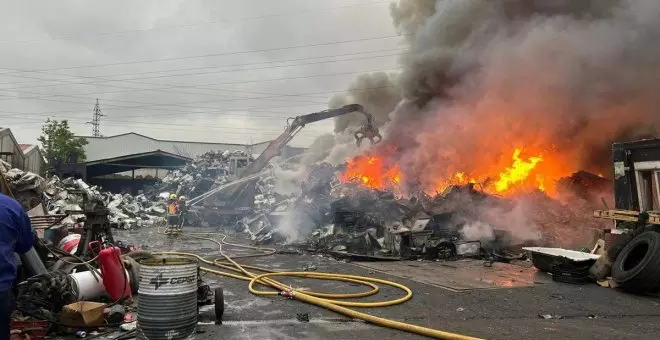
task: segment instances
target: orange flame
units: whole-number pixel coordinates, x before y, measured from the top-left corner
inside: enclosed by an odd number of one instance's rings
[[[535,168],[537,164],[543,160],[542,156],[528,158],[528,161],[523,161],[520,157],[521,149],[515,149],[512,159],[513,159],[513,164],[511,167],[504,170],[499,174],[499,179],[495,184],[495,188],[497,192],[504,192],[514,185],[526,181],[529,176],[531,171]]]
[[[466,185],[470,183],[478,184],[478,188],[492,194],[511,195],[521,191],[528,191],[539,190],[551,196],[555,195],[555,184],[558,179],[571,173],[568,168],[556,160],[542,156],[540,152],[535,156],[523,157],[523,148],[515,148],[509,162],[504,159],[497,164],[486,164],[478,169],[469,172],[465,171],[457,171],[450,175],[439,176],[433,186],[423,189],[430,194],[441,193],[452,185]],[[403,173],[398,165],[385,162],[385,158],[390,159],[394,157],[384,157],[376,155],[365,156],[361,155],[349,161],[346,169],[340,177],[342,183],[354,182],[369,188],[381,190],[391,190],[396,193],[401,192],[403,181]]]
[[[399,186],[402,178],[400,169],[397,165],[387,166],[383,158],[378,156],[358,156],[349,163],[344,173],[340,176],[340,180],[344,183],[352,182],[356,182],[368,188],[380,190],[396,190]]]

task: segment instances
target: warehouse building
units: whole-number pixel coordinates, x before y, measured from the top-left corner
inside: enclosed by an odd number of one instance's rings
[[[41,174],[44,169],[44,157],[38,145],[34,144],[19,144],[20,147],[23,154],[23,170],[32,172],[37,174]]]
[[[156,183],[157,179],[165,176],[169,170],[180,168],[193,159],[211,151],[240,150],[255,158],[264,151],[270,141],[250,145],[246,144],[217,143],[182,141],[162,140],[131,132],[114,136],[102,137],[85,137],[89,143],[85,147],[85,162],[77,165],[70,163],[79,163],[74,159],[67,160],[66,164],[58,165],[60,174],[64,176],[70,176],[82,178],[91,185],[98,185],[109,191],[137,193],[141,188]],[[239,174],[241,170],[249,164],[249,157],[232,157],[230,173]],[[282,154],[287,155],[295,155],[305,151],[300,148],[286,147]]]
[[[41,175],[44,168],[45,160],[38,145],[26,144],[19,144],[10,129],[0,127],[0,159],[11,164],[12,167],[21,169],[25,171],[29,171]]]
[[[10,164],[15,168],[23,169],[24,157],[20,145],[16,140],[9,128],[0,128],[0,159]]]

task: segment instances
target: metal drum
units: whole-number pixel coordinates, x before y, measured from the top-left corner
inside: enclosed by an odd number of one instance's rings
[[[141,261],[138,297],[138,338],[150,340],[169,340],[190,339],[194,337],[198,318],[197,291],[198,267],[197,261],[185,258],[171,258],[157,258]]]

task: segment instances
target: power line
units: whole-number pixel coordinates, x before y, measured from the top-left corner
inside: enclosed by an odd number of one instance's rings
[[[1,111],[0,112],[6,113],[6,115],[0,115],[0,117],[4,117],[11,118],[20,115],[20,116],[29,115],[45,117],[49,117],[53,114],[58,113],[76,113],[71,110],[59,110],[57,111],[53,111],[30,113],[21,112]],[[295,105],[291,106],[269,106],[268,108],[262,107],[255,107],[236,109],[230,111],[252,111],[290,114],[289,112],[267,111],[260,111],[265,109],[282,108],[309,107],[305,105]],[[280,115],[241,115],[237,114],[223,113],[223,116],[245,117],[246,118],[252,117],[265,118],[275,118],[282,119],[287,117]],[[193,112],[187,114],[191,115],[200,114],[206,114],[210,112]],[[128,109],[136,108],[138,107],[123,107]],[[76,104],[86,104],[82,103],[76,102]],[[87,114],[87,111],[81,112],[82,113]],[[81,118],[80,116],[75,118]]]
[[[246,69],[221,70],[209,72],[199,72],[183,74],[169,75],[163,75],[144,77],[117,79],[113,79],[89,82],[70,82],[63,80],[52,80],[55,81],[60,81],[69,83],[72,85],[93,85],[116,82],[120,82],[149,79],[157,79],[181,77],[227,73],[236,72],[241,72],[259,70],[292,67],[308,65],[314,65],[350,61],[396,56],[401,55],[398,53],[389,54],[354,58],[328,61],[321,61],[302,63],[295,65],[288,65],[266,66]],[[47,85],[28,86],[9,88],[3,88],[3,90],[16,90],[24,88],[40,88],[57,86],[61,86],[61,84],[49,84]],[[80,76],[76,78],[100,78],[95,76]],[[51,81],[45,79],[35,78],[40,80]],[[28,76],[22,76],[26,78],[31,78]]]
[[[143,126],[147,127],[158,126],[167,127],[171,130],[173,126],[178,128],[174,130],[180,130],[180,128],[196,131],[204,131],[208,130],[221,131],[256,131],[275,132],[280,133],[284,131],[285,124],[285,120],[283,119],[279,122],[283,124],[281,129],[271,128],[242,127],[236,126],[210,126],[207,124],[203,125],[172,123],[139,121],[125,120],[106,120],[106,125],[115,126],[125,126],[129,124],[134,127],[137,126]],[[89,124],[89,122],[85,122],[79,119],[79,117],[74,118],[64,117],[58,117],[59,120],[66,120],[69,122],[74,122],[78,124]],[[43,123],[44,119],[32,118],[23,118],[20,120],[28,120]],[[310,132],[324,132],[320,130],[306,128],[305,131]],[[93,137],[100,137],[100,133],[99,135]]]
[[[180,28],[188,28],[211,24],[215,24],[240,21],[244,21],[274,17],[287,16],[309,13],[337,10],[348,8],[364,7],[372,5],[389,3],[389,1],[379,1],[377,2],[365,3],[325,8],[321,8],[296,12],[289,12],[256,16],[231,19],[209,21],[191,24],[175,25],[166,25],[142,29],[125,30],[109,32],[94,32],[82,35],[78,34],[64,34],[46,39],[32,40],[8,40],[0,41],[0,44],[17,44],[36,43],[57,40],[64,40],[73,39],[79,37],[108,36],[106,35],[120,35],[132,33],[140,33],[163,29]]]
[[[326,74],[322,74],[294,77],[286,77],[245,81],[231,82],[226,82],[206,84],[200,86],[227,85],[243,84],[247,83],[262,82],[301,79],[307,79],[312,78],[354,74],[361,74],[371,72],[379,72],[396,71],[401,69],[396,68],[388,69],[365,70],[357,72],[345,72]],[[45,100],[41,98],[60,97],[78,97],[87,95],[102,94],[127,92],[131,92],[131,90],[124,91],[94,92],[82,94],[75,96],[59,94],[49,95],[40,93],[25,91],[17,91],[21,93],[29,93],[44,96],[38,97],[19,98],[22,99]],[[176,88],[197,88],[201,85],[177,85],[175,86],[169,86],[153,89],[141,89],[145,91],[151,91]],[[272,96],[270,97],[248,98],[237,98],[241,100],[248,100],[277,98],[279,96]],[[16,92],[4,89],[0,89],[0,91],[11,92]],[[12,97],[8,95],[0,95],[1,96]],[[318,102],[311,102],[313,103],[322,104]],[[16,98],[19,96],[13,96]]]
[[[26,93],[38,95],[34,97],[19,98],[23,100],[39,100],[43,98],[63,97],[84,98],[88,95],[108,94],[112,94],[130,92],[132,93],[144,91],[148,91],[182,94],[200,95],[218,97],[226,97],[229,95],[221,95],[204,93],[186,92],[180,90],[174,91],[165,91],[171,89],[189,88],[194,89],[206,89],[195,85],[179,85],[167,86],[156,88],[144,88],[110,85],[102,85],[100,86],[115,88],[125,89],[127,90],[116,91],[92,92],[76,95],[50,94],[28,91],[14,91],[7,89],[0,89],[0,91]],[[297,102],[319,104],[324,104],[317,101],[291,99],[281,100],[274,99],[287,96],[278,94],[265,97],[259,97],[256,99],[261,99],[266,98],[274,101]],[[234,96],[238,98],[232,98],[220,100],[216,100],[216,102],[254,99],[254,98]],[[10,98],[0,100],[11,100],[19,96],[0,95],[1,96]],[[160,84],[147,83],[143,84],[158,85]],[[207,88],[207,90],[215,90],[217,89]],[[215,102],[213,101],[204,101],[207,102]]]
[[[138,106],[129,106],[107,105],[108,106],[113,106],[122,109],[138,109],[174,112],[169,114],[161,114],[157,115],[153,114],[141,115],[134,115],[131,117],[155,117],[178,116],[191,116],[197,114],[201,114],[218,113],[223,116],[231,117],[258,118],[273,118],[282,119],[286,117],[280,115],[256,115],[252,114],[244,115],[228,113],[226,111],[246,111],[269,112],[260,110],[271,110],[275,108],[286,108],[305,107],[305,105],[281,106],[255,107],[241,108],[227,109],[225,111],[211,110],[203,112],[196,112],[182,111],[154,108],[150,106],[161,104],[152,104],[154,105]],[[0,111],[7,114],[3,115],[0,115],[0,117],[11,117],[17,115],[25,116],[26,115],[41,116],[46,117],[56,113],[73,113],[72,110],[58,110],[60,111],[38,112],[34,113],[16,112]],[[51,100],[43,99],[49,101],[66,103],[85,104],[78,102]],[[287,112],[269,111],[273,113],[283,113],[292,116],[292,113]],[[382,88],[395,87],[393,86],[383,86]],[[109,122],[113,120],[105,120]]]
[[[177,107],[195,109],[201,109],[198,107],[186,106],[180,104],[186,104],[205,103],[209,101],[199,102],[194,102],[166,104],[160,104],[145,102],[128,101],[124,100],[108,99],[108,101],[132,103],[145,104],[149,106],[162,106]],[[0,111],[1,112],[20,115],[47,115],[55,113],[72,113],[71,110],[61,110],[57,111],[35,112],[32,113]],[[352,92],[368,91],[389,88],[397,88],[393,85],[387,85],[385,86],[371,87],[355,89],[351,89]],[[325,94],[345,92],[347,90],[339,90],[337,91],[328,91],[309,93],[291,94],[294,95],[308,95]],[[145,106],[123,107],[122,108],[142,108]],[[298,107],[300,106],[280,106],[280,108]],[[253,107],[248,110],[259,110],[259,107],[255,108]],[[263,117],[275,117],[279,118],[282,116],[260,116]],[[245,109],[233,109],[230,111],[239,111]],[[270,109],[273,107],[269,106],[262,109]],[[247,116],[245,115],[233,115],[236,116]],[[180,113],[185,111],[176,111]],[[198,112],[202,114],[207,112]],[[225,115],[232,116],[231,114],[227,114]],[[84,103],[76,103],[80,105]],[[324,105],[327,103],[320,103]],[[73,95],[68,97],[74,97]],[[4,115],[0,115],[1,118]]]
[[[395,38],[400,38],[406,35],[393,35],[387,36],[365,38],[339,41],[302,45],[297,45],[293,46],[251,50],[222,53],[218,53],[202,55],[181,57],[177,57],[145,60],[111,63],[104,64],[86,65],[45,69],[12,70],[9,72],[0,73],[0,75],[4,75],[25,72],[45,71],[64,70],[87,68],[106,67],[110,66],[127,65],[159,62],[192,59],[244,54],[277,51],[294,49],[312,47],[327,46],[345,43],[359,42],[381,40]]]
[[[266,79],[251,81],[218,83],[215,85],[224,84],[231,84],[255,82],[277,81],[281,80],[298,79],[305,79],[309,78],[331,76],[351,74],[360,74],[370,72],[392,71],[398,69],[379,69],[377,70],[369,70],[358,72],[348,72],[329,74],[314,75],[297,77],[286,77],[282,78]],[[85,94],[79,95],[47,95],[43,94],[45,96],[37,97],[20,98],[20,99],[27,100],[29,99],[34,100],[48,101],[68,103],[81,104],[77,102],[63,101],[54,100],[45,98],[59,97],[84,98]],[[225,100],[223,101],[246,100],[256,100],[277,98],[279,96],[268,96],[266,97],[240,98],[238,99]],[[42,93],[31,92],[27,91],[18,91],[21,93],[27,93],[41,95]],[[137,106],[138,107],[123,107],[124,108],[139,108],[148,109],[150,108]],[[184,88],[188,86],[173,86],[172,88]],[[173,110],[161,109],[154,109],[152,110],[167,111],[171,111]],[[117,105],[107,105],[105,106],[118,107],[122,107]],[[126,92],[124,91],[115,91],[109,93]],[[1,91],[11,92],[8,90],[2,89]],[[224,100],[211,101],[214,102],[221,102]],[[311,103],[324,104],[326,103],[315,102]],[[8,95],[0,95],[0,96],[13,97]],[[169,104],[159,104],[162,106],[166,106]],[[90,93],[91,94],[98,94],[98,92]],[[155,104],[150,104],[148,106],[152,106]],[[181,113],[181,111],[173,111],[176,112]],[[19,98],[18,95],[14,98]],[[192,110],[194,107],[190,107]]]
[[[136,125],[138,129],[142,123],[144,127],[150,129],[163,129],[171,131],[173,130],[170,126],[175,126],[178,128],[173,131],[188,131],[194,132],[215,131],[221,131],[228,134],[255,135],[255,132],[241,132],[242,130],[257,131],[263,131],[263,133],[272,134],[281,134],[284,130],[284,124],[281,129],[264,129],[254,128],[232,127],[217,127],[201,126],[197,125],[191,127],[200,127],[197,129],[192,129],[188,128],[184,125],[180,124],[154,123],[148,122],[142,122],[124,121]],[[43,124],[43,120],[28,118],[24,118],[20,121],[34,121],[35,123],[29,125],[31,126]],[[307,129],[300,132],[301,133],[325,133],[324,131]],[[66,120],[72,124],[79,125],[87,125],[87,122],[80,121]],[[107,126],[122,127],[126,128],[126,124],[118,124],[106,123]],[[19,126],[23,126],[26,124],[20,124],[12,126],[16,127]],[[230,129],[228,130],[222,130],[224,129]]]
[[[153,114],[149,115],[134,115],[131,117],[153,117],[176,116],[185,116],[197,114],[222,113],[222,115],[227,116],[243,117],[247,118],[252,117],[267,117],[278,118],[282,119],[287,117],[283,116],[267,116],[247,115],[229,114],[224,111],[214,111],[196,112],[180,111],[160,109],[154,108],[150,108],[150,106],[146,106],[144,107],[138,107],[146,110],[165,111],[174,111],[174,113],[168,114],[163,114],[157,115]],[[264,107],[246,107],[248,108],[232,109],[228,109],[228,111],[248,111],[252,110],[265,109]],[[288,106],[272,106],[268,107],[269,109],[276,108],[283,108],[306,107],[310,106],[298,105]],[[65,101],[50,100],[48,101],[68,103],[83,104],[85,103]],[[116,106],[120,108],[130,109],[139,108],[137,107]],[[1,117],[12,117],[17,113],[12,113]],[[69,109],[65,112],[71,112]]]
[[[145,74],[157,74],[171,72],[217,69],[225,67],[244,66],[249,66],[267,64],[282,63],[296,61],[303,61],[313,59],[338,57],[358,55],[372,53],[389,52],[402,51],[407,50],[404,48],[397,48],[393,49],[384,49],[380,50],[330,55],[281,60],[234,64],[215,66],[209,66],[189,68],[154,71],[149,71],[124,73],[105,75],[89,76],[73,75],[56,73],[48,71],[24,71],[12,69],[4,69],[22,73],[36,73],[61,76],[67,76],[70,78],[64,79],[54,79],[32,78],[41,81],[65,81],[82,78],[103,79],[109,77],[114,77],[131,76]],[[366,56],[362,58],[352,58],[333,60],[320,61],[317,63],[329,63],[343,61],[347,61],[399,55],[401,54],[391,54],[380,56]],[[266,68],[273,68],[311,65],[308,63],[296,63],[288,65],[271,66]],[[31,83],[36,81],[28,81],[24,82],[0,82],[0,85],[5,84],[19,85],[26,83]],[[31,78],[24,75],[6,75],[9,73],[0,73],[0,76],[6,76],[18,78]],[[231,72],[250,71],[254,68],[247,70],[243,69],[231,70],[224,70],[221,72]],[[117,79],[114,81],[121,81],[137,79],[151,79],[149,78],[130,78],[128,79]],[[8,89],[19,89],[24,87],[15,88],[5,88]],[[194,75],[200,74],[196,72]],[[179,75],[171,75],[174,76],[181,76]]]

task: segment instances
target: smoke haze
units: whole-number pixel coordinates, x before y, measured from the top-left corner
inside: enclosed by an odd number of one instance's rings
[[[579,169],[603,173],[610,173],[610,144],[615,141],[656,135],[660,124],[660,115],[656,112],[660,99],[655,93],[660,87],[660,45],[656,44],[660,31],[660,2],[652,0],[618,1],[517,1],[455,0],[433,1],[403,0],[391,6],[392,22],[409,44],[409,49],[401,58],[403,70],[398,77],[384,74],[369,74],[359,77],[345,94],[332,97],[330,107],[356,102],[362,104],[374,113],[378,124],[385,124],[386,145],[395,145],[399,151],[398,161],[407,179],[414,178],[423,187],[432,187],[439,178],[459,171],[472,172],[487,163],[501,168],[510,163],[512,149],[520,147],[531,152],[542,153],[549,161],[545,162],[558,175],[565,176]],[[337,119],[335,131],[340,132],[360,124],[358,115]],[[350,147],[335,143],[335,159],[350,156]],[[371,91],[358,91],[362,88],[379,88]]]
[[[335,119],[335,135],[319,139],[314,147],[316,159],[338,164],[366,151],[377,154],[385,148],[398,151],[388,160],[400,167],[407,192],[439,188],[439,182],[461,172],[480,181],[490,180],[511,165],[513,149],[522,149],[523,157],[542,156],[543,160],[536,168],[550,189],[558,179],[579,170],[607,175],[611,173],[611,142],[658,136],[660,97],[656,94],[660,86],[660,0],[401,0],[391,4],[392,23],[408,46],[401,58],[402,71],[398,74],[379,73],[365,74],[357,78],[345,92],[330,99],[330,108],[352,103],[362,104],[371,112],[385,139],[379,146],[355,148],[352,133],[364,122],[360,115],[349,115]],[[503,216],[504,221],[521,240],[537,239],[539,227],[531,223],[522,204],[519,209]],[[487,227],[465,230],[487,235]]]

